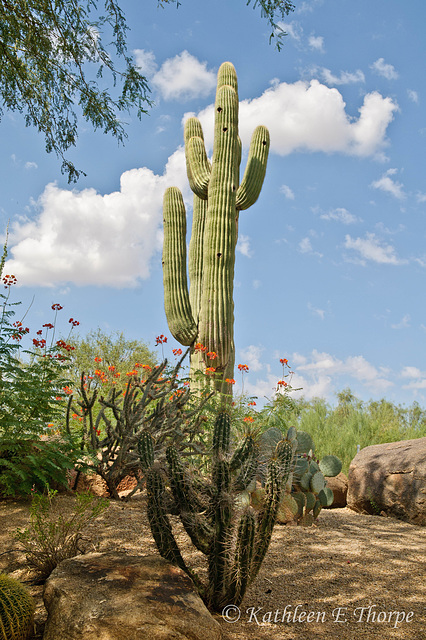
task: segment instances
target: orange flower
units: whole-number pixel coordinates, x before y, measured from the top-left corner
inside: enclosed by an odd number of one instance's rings
[[[207,357],[212,360],[217,358],[217,356],[216,352],[212,351],[211,352],[207,352]]]
[[[288,364],[288,360],[285,358],[281,358],[280,361],[280,363],[284,365],[287,364]]]
[[[206,347],[201,343],[197,343],[194,348],[196,352],[197,351],[203,351],[201,352],[207,351],[207,347]]]
[[[207,368],[206,369],[206,374],[210,374],[215,372],[217,370],[213,367],[209,367]]]
[[[182,354],[182,349],[178,348],[177,349],[173,349],[172,351],[175,356],[178,356]]]
[[[256,406],[256,402],[252,401],[248,403],[248,406]]]
[[[233,379],[226,378],[225,382],[232,385],[235,384],[235,380]]]
[[[277,386],[280,387],[284,387],[288,386],[288,383],[283,380],[279,380],[281,381],[278,381]]]
[[[102,362],[102,358],[101,358],[97,356],[97,357],[94,358],[94,361],[97,362]]]
[[[248,365],[244,364],[238,364],[238,370],[242,372],[242,373],[250,371]]]
[[[254,418],[251,416],[247,416],[244,418],[244,422],[250,422],[250,423],[254,422]]]

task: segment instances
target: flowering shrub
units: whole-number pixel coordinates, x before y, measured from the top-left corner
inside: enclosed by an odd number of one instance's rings
[[[140,471],[140,459],[138,451],[138,444],[142,434],[148,431],[153,438],[160,458],[167,445],[172,444],[187,454],[201,453],[205,446],[200,436],[204,422],[202,411],[208,397],[194,400],[188,387],[177,378],[187,351],[172,370],[167,369],[167,359],[159,365],[151,367],[136,363],[127,380],[110,388],[104,396],[97,388],[91,393],[82,374],[79,395],[69,397],[67,416],[67,430],[80,433],[81,442],[80,449],[91,456],[86,465],[106,481],[111,498],[119,499],[117,487],[126,476],[133,475],[138,481],[130,496],[143,485],[143,477]],[[109,375],[114,375],[114,366],[109,366]]]
[[[31,330],[20,321],[13,321],[15,303],[10,302],[11,289],[16,283],[16,277],[8,274],[1,279],[7,292],[0,297],[0,494],[15,496],[30,494],[32,486],[42,489],[46,484],[55,482],[65,485],[67,469],[72,467],[75,456],[71,439],[66,436],[51,438],[53,421],[62,414],[62,400],[65,396],[64,388],[68,382],[65,376],[64,365],[68,350],[68,341],[54,341],[54,324],[48,323],[33,337],[33,350],[23,349],[21,343]],[[7,252],[5,245],[0,265],[0,279],[3,270]],[[56,316],[60,305],[52,305]],[[50,342],[47,335],[53,331]]]

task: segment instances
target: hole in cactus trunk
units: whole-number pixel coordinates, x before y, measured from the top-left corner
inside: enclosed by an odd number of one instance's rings
[[[220,258],[222,255],[222,253],[217,253],[217,257]]]
[[[263,146],[264,146],[268,143],[265,141],[266,140],[262,141]]]
[[[222,107],[218,107],[217,110],[218,113],[222,112],[223,108],[222,110]]]
[[[227,129],[225,126],[223,129],[223,132],[226,132],[227,130]]]

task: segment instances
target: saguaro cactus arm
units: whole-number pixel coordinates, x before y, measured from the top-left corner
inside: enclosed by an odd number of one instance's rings
[[[247,164],[243,179],[237,191],[236,206],[237,210],[243,210],[248,208],[254,204],[258,198],[262,187],[266,171],[267,162],[270,144],[270,137],[267,128],[263,126],[259,126],[255,130],[252,137]]]
[[[197,334],[197,325],[192,315],[187,282],[186,259],[186,213],[182,195],[179,189],[175,187],[170,187],[165,192],[163,204],[164,239],[163,250],[163,274],[165,310],[170,331],[175,338],[183,345],[188,346],[192,344]]]

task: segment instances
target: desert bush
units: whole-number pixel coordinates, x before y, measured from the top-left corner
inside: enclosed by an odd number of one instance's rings
[[[44,494],[33,492],[30,510],[30,522],[27,528],[17,530],[15,537],[24,550],[29,568],[33,571],[38,582],[43,582],[62,560],[84,553],[85,549],[83,535],[89,524],[95,520],[109,505],[108,501],[94,497],[90,494],[82,493],[76,495],[74,507],[71,513],[64,512],[62,504],[56,497],[57,491],[48,488]]]

